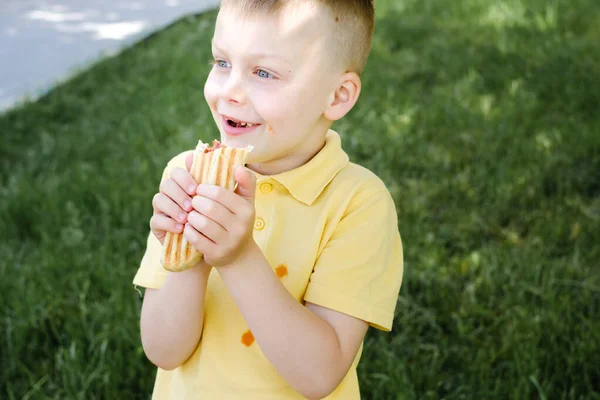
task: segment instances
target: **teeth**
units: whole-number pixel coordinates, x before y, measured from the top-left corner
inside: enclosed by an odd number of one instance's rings
[[[245,122],[239,122],[232,120],[228,119],[227,122],[229,125],[233,127],[248,128],[254,127],[256,124],[249,123]]]

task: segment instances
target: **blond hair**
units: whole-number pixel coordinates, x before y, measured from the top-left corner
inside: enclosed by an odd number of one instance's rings
[[[334,27],[332,36],[337,49],[334,53],[346,67],[347,71],[362,74],[370,53],[375,21],[375,13],[373,0],[311,0],[318,5],[326,8],[330,13]],[[281,11],[287,6],[302,0],[222,0],[220,8],[232,8],[249,15],[275,14]]]

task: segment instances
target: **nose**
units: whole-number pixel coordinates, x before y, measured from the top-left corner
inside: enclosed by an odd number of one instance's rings
[[[232,70],[227,79],[222,87],[220,94],[221,100],[229,103],[238,104],[243,104],[245,101],[245,90],[243,78],[239,71]]]

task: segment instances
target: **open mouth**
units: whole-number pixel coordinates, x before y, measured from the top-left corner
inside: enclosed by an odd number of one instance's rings
[[[237,128],[250,128],[256,126],[261,124],[256,124],[238,120],[233,119],[229,117],[224,117],[224,118],[226,122],[230,127]]]

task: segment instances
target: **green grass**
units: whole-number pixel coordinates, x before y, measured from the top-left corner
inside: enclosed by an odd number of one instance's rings
[[[600,399],[600,39],[600,4],[594,0],[530,0],[476,1],[408,0],[380,2],[377,32],[360,102],[347,118],[335,125],[352,160],[370,168],[386,181],[396,200],[405,251],[405,276],[392,334],[369,331],[359,374],[364,399],[464,399],[479,398]],[[149,398],[155,371],[142,352],[138,327],[141,298],[130,284],[144,250],[153,195],[165,162],[200,138],[210,140],[217,135],[202,94],[215,14],[185,19],[114,58],[104,60],[36,102],[28,103],[0,117],[0,397],[10,399],[114,399]]]

